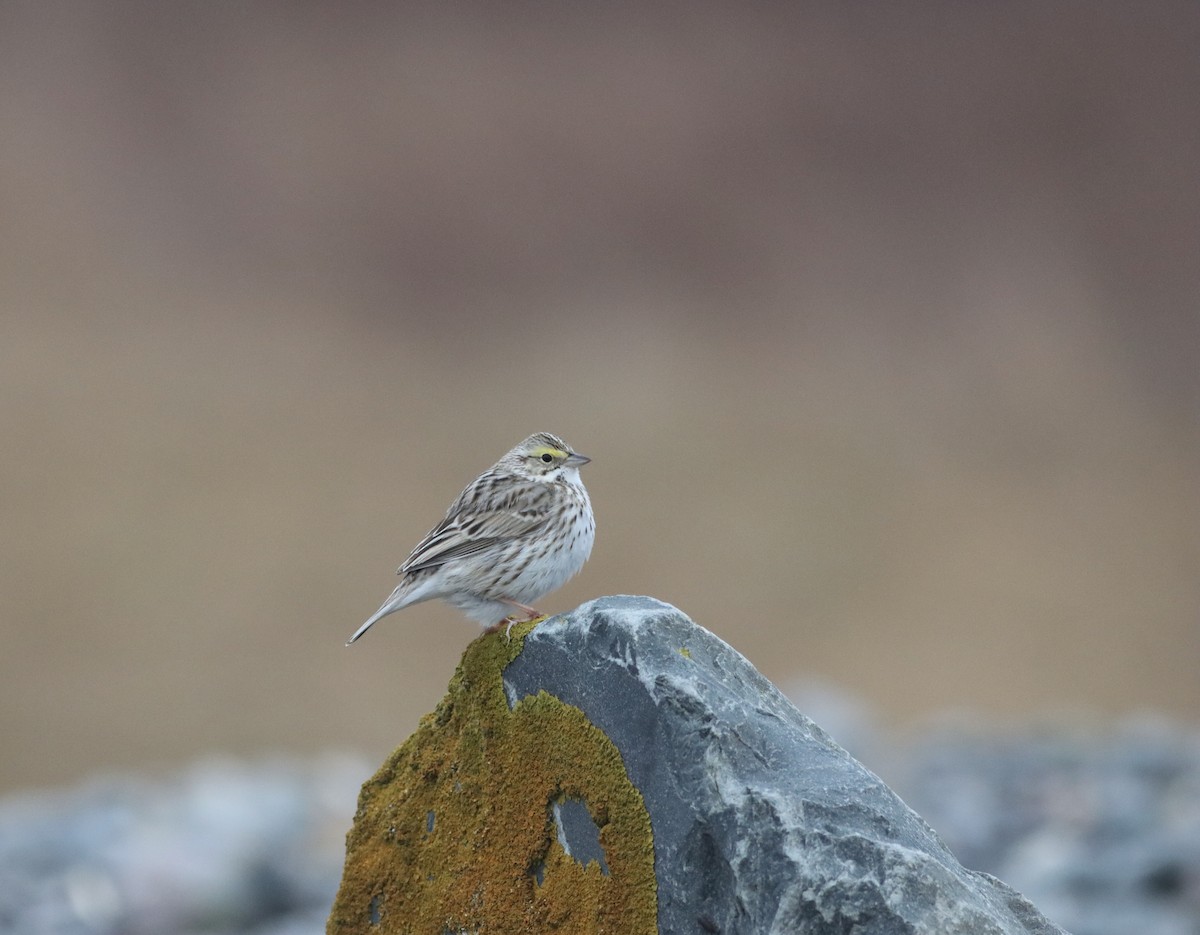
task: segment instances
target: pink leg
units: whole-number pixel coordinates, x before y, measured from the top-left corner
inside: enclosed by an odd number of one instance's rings
[[[520,603],[516,601],[501,598],[500,602],[508,605],[523,611],[528,615],[526,619],[533,619],[537,617],[542,616],[541,612],[534,608]]]

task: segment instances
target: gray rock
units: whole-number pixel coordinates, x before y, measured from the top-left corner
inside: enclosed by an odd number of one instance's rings
[[[542,690],[581,709],[618,746],[630,777],[645,799],[654,832],[660,931],[666,935],[701,932],[746,935],[765,933],[1061,933],[1018,893],[991,876],[963,868],[929,826],[876,777],[802,714],[741,655],[671,606],[643,596],[600,599],[538,626],[526,639],[523,652],[504,670],[509,704]]]

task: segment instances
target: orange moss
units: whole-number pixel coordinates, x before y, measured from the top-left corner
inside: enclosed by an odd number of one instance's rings
[[[403,933],[441,935],[448,933],[610,933],[624,935],[657,932],[651,825],[641,797],[628,778],[616,746],[578,710],[543,692],[508,709],[501,680],[502,668],[518,654],[532,623],[514,627],[511,642],[501,633],[484,634],[468,648],[441,703],[363,787],[348,844],[343,879],[327,925],[327,935]],[[595,861],[584,866],[563,851],[554,832],[549,803],[562,796],[583,799],[597,827],[609,872],[606,876]]]

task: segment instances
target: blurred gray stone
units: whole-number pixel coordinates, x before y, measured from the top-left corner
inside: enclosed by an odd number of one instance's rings
[[[0,932],[10,935],[167,935],[202,932],[211,935],[295,935],[321,932],[340,875],[344,836],[367,763],[348,757],[331,755],[313,761],[278,760],[249,764],[227,759],[209,759],[176,776],[158,782],[136,777],[110,777],[94,780],[74,790],[29,793],[0,800]]]
[[[1196,935],[1200,930],[1200,733],[1175,725],[1143,718],[1104,731],[1066,728],[1002,737],[969,722],[928,731],[895,762],[894,784],[938,828],[957,854],[974,866],[1008,879],[1076,935]]]
[[[991,876],[963,868],[928,825],[872,773],[852,758],[757,672],[744,657],[671,606],[646,597],[602,598],[540,625],[526,639],[522,653],[504,671],[509,703],[542,690],[579,708],[617,744],[630,777],[645,798],[654,831],[660,931],[666,935],[701,932],[743,935],[802,932],[906,933],[1061,933],[1018,893]]]

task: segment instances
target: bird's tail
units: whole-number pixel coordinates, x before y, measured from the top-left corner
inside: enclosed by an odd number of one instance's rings
[[[384,617],[414,602],[403,583],[392,592],[389,597],[372,616],[363,623],[346,642],[346,646],[351,645],[363,635],[371,626]]]

